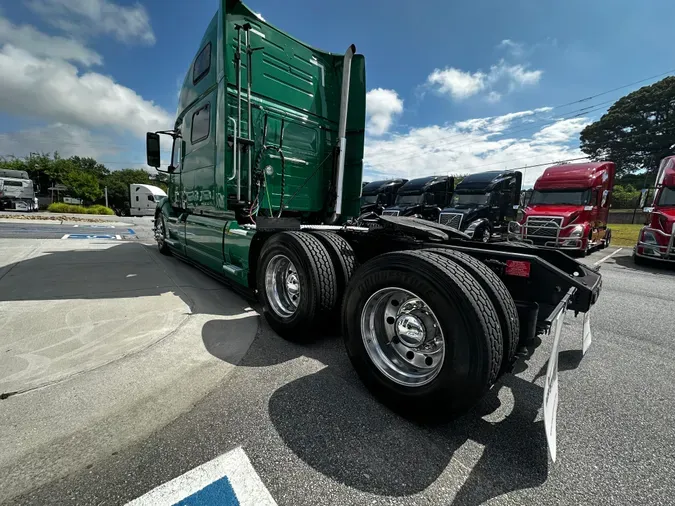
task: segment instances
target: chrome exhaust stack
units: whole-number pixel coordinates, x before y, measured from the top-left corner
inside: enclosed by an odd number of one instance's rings
[[[342,212],[342,204],[346,151],[346,127],[348,108],[351,71],[351,65],[353,57],[356,51],[356,47],[353,43],[345,53],[343,63],[343,72],[338,132],[339,142],[339,154],[338,167],[336,181],[336,195],[337,195],[334,213],[328,218],[327,223],[335,223]]]

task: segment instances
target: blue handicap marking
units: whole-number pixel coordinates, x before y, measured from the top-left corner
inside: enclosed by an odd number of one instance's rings
[[[243,449],[238,447],[179,476],[151,490],[142,496],[130,502],[125,506],[278,506],[258,475]]]
[[[129,228],[130,229],[127,229],[129,235],[135,235],[135,231],[133,229]]]
[[[117,240],[121,237],[117,235],[99,234],[67,234],[62,237],[62,239],[85,239],[83,240],[92,239],[98,239]]]
[[[211,505],[234,506],[241,506],[227,477],[223,477],[177,503],[176,506],[206,506]]]

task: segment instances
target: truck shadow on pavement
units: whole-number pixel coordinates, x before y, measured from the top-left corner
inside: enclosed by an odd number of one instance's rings
[[[616,256],[614,259],[617,265],[624,268],[647,273],[660,275],[675,276],[675,262],[663,262],[646,260],[644,265],[637,265],[631,255],[624,255],[622,256]]]
[[[326,367],[288,382],[273,392],[268,403],[269,416],[276,430],[288,448],[312,468],[335,481],[364,492],[393,497],[409,496],[439,486],[445,486],[444,498],[458,489],[452,504],[478,504],[511,491],[539,486],[548,478],[548,452],[541,412],[543,388],[516,375],[528,370],[528,363],[539,340],[532,347],[522,348],[512,374],[505,374],[490,392],[467,415],[441,423],[418,423],[400,416],[376,401],[360,382],[352,368],[340,338],[319,338],[316,342],[301,346],[284,341],[267,329],[258,338],[239,365],[250,367],[262,367],[281,364],[301,357],[318,361]],[[204,333],[205,348],[217,357],[222,356],[224,347],[214,333]],[[562,359],[561,370],[578,366],[577,355]],[[533,378],[545,376],[546,362]]]

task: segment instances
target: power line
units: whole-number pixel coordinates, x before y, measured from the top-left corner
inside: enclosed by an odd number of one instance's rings
[[[637,84],[661,77],[670,74],[675,73],[675,69],[672,69],[653,76],[651,76],[643,79],[602,92],[588,97],[564,104],[560,105],[554,107],[554,109],[560,108],[590,100],[613,92],[633,86]]]

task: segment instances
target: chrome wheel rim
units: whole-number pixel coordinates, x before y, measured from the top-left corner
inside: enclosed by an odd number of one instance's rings
[[[370,296],[363,308],[361,318],[361,333],[364,345],[371,360],[380,372],[394,382],[407,387],[419,387],[427,384],[434,380],[443,366],[445,354],[445,341],[439,321],[427,303],[415,294],[405,289],[391,287],[379,290]]]
[[[164,244],[165,240],[165,230],[164,221],[161,217],[157,222],[156,230],[155,233],[156,241],[159,247],[162,248]]]
[[[277,254],[268,263],[265,272],[265,288],[268,301],[271,309],[280,317],[287,318],[291,316],[296,312],[301,296],[301,291],[298,273],[296,268],[289,258],[281,254]]]
[[[489,229],[486,229],[483,234],[482,241],[486,243],[490,241],[491,235]]]

